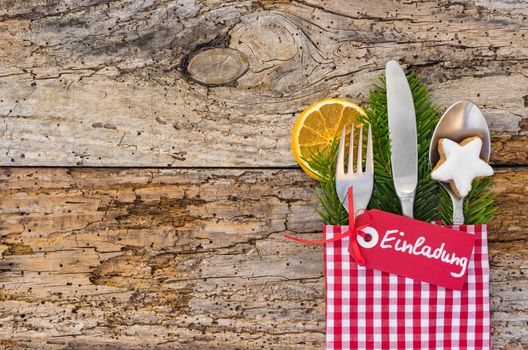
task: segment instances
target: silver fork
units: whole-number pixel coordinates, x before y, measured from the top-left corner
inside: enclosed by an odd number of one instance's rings
[[[348,212],[348,190],[352,185],[353,189],[353,199],[355,211],[366,208],[370,199],[372,193],[374,172],[371,129],[369,125],[366,153],[366,164],[365,171],[363,171],[362,160],[363,138],[363,126],[360,127],[358,145],[356,164],[356,171],[353,170],[354,158],[354,124],[350,134],[350,141],[348,161],[348,169],[346,173],[344,170],[344,162],[346,127],[343,128],[338,151],[336,171],[336,188],[338,196]]]

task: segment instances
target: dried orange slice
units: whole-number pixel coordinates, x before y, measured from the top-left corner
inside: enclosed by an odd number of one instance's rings
[[[300,114],[297,120],[292,133],[292,151],[295,158],[298,163],[305,172],[314,179],[318,179],[317,174],[312,170],[307,162],[313,153],[319,151],[323,151],[330,145],[332,141],[340,138],[344,126],[347,126],[347,136],[350,132],[352,124],[359,125],[358,115],[365,115],[364,110],[355,103],[343,99],[333,98],[328,98],[319,101],[311,105]]]

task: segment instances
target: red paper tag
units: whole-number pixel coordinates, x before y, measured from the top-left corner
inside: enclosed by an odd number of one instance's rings
[[[356,218],[356,226],[369,223],[362,231],[370,236],[365,239],[357,235],[359,246],[367,267],[437,285],[456,290],[461,290],[466,280],[466,274],[472,254],[475,237],[469,233],[458,231],[378,210],[370,210]],[[349,238],[354,240],[354,235]]]

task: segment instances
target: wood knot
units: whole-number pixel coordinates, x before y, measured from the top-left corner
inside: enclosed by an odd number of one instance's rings
[[[237,50],[229,48],[214,48],[202,51],[193,56],[189,61],[187,68],[187,72],[192,79],[204,85],[224,85],[234,81],[244,74],[249,67],[247,57]]]

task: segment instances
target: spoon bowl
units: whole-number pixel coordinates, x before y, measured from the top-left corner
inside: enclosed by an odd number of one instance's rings
[[[458,143],[469,137],[478,136],[482,141],[482,145],[480,158],[488,162],[491,150],[491,139],[486,119],[480,110],[474,103],[467,101],[459,101],[448,108],[439,121],[433,133],[430,146],[429,155],[429,163],[433,168],[440,159],[438,148],[438,141],[442,138],[447,138]],[[450,195],[453,203],[453,224],[464,224],[463,207],[463,200],[456,197],[448,183],[440,182]]]

